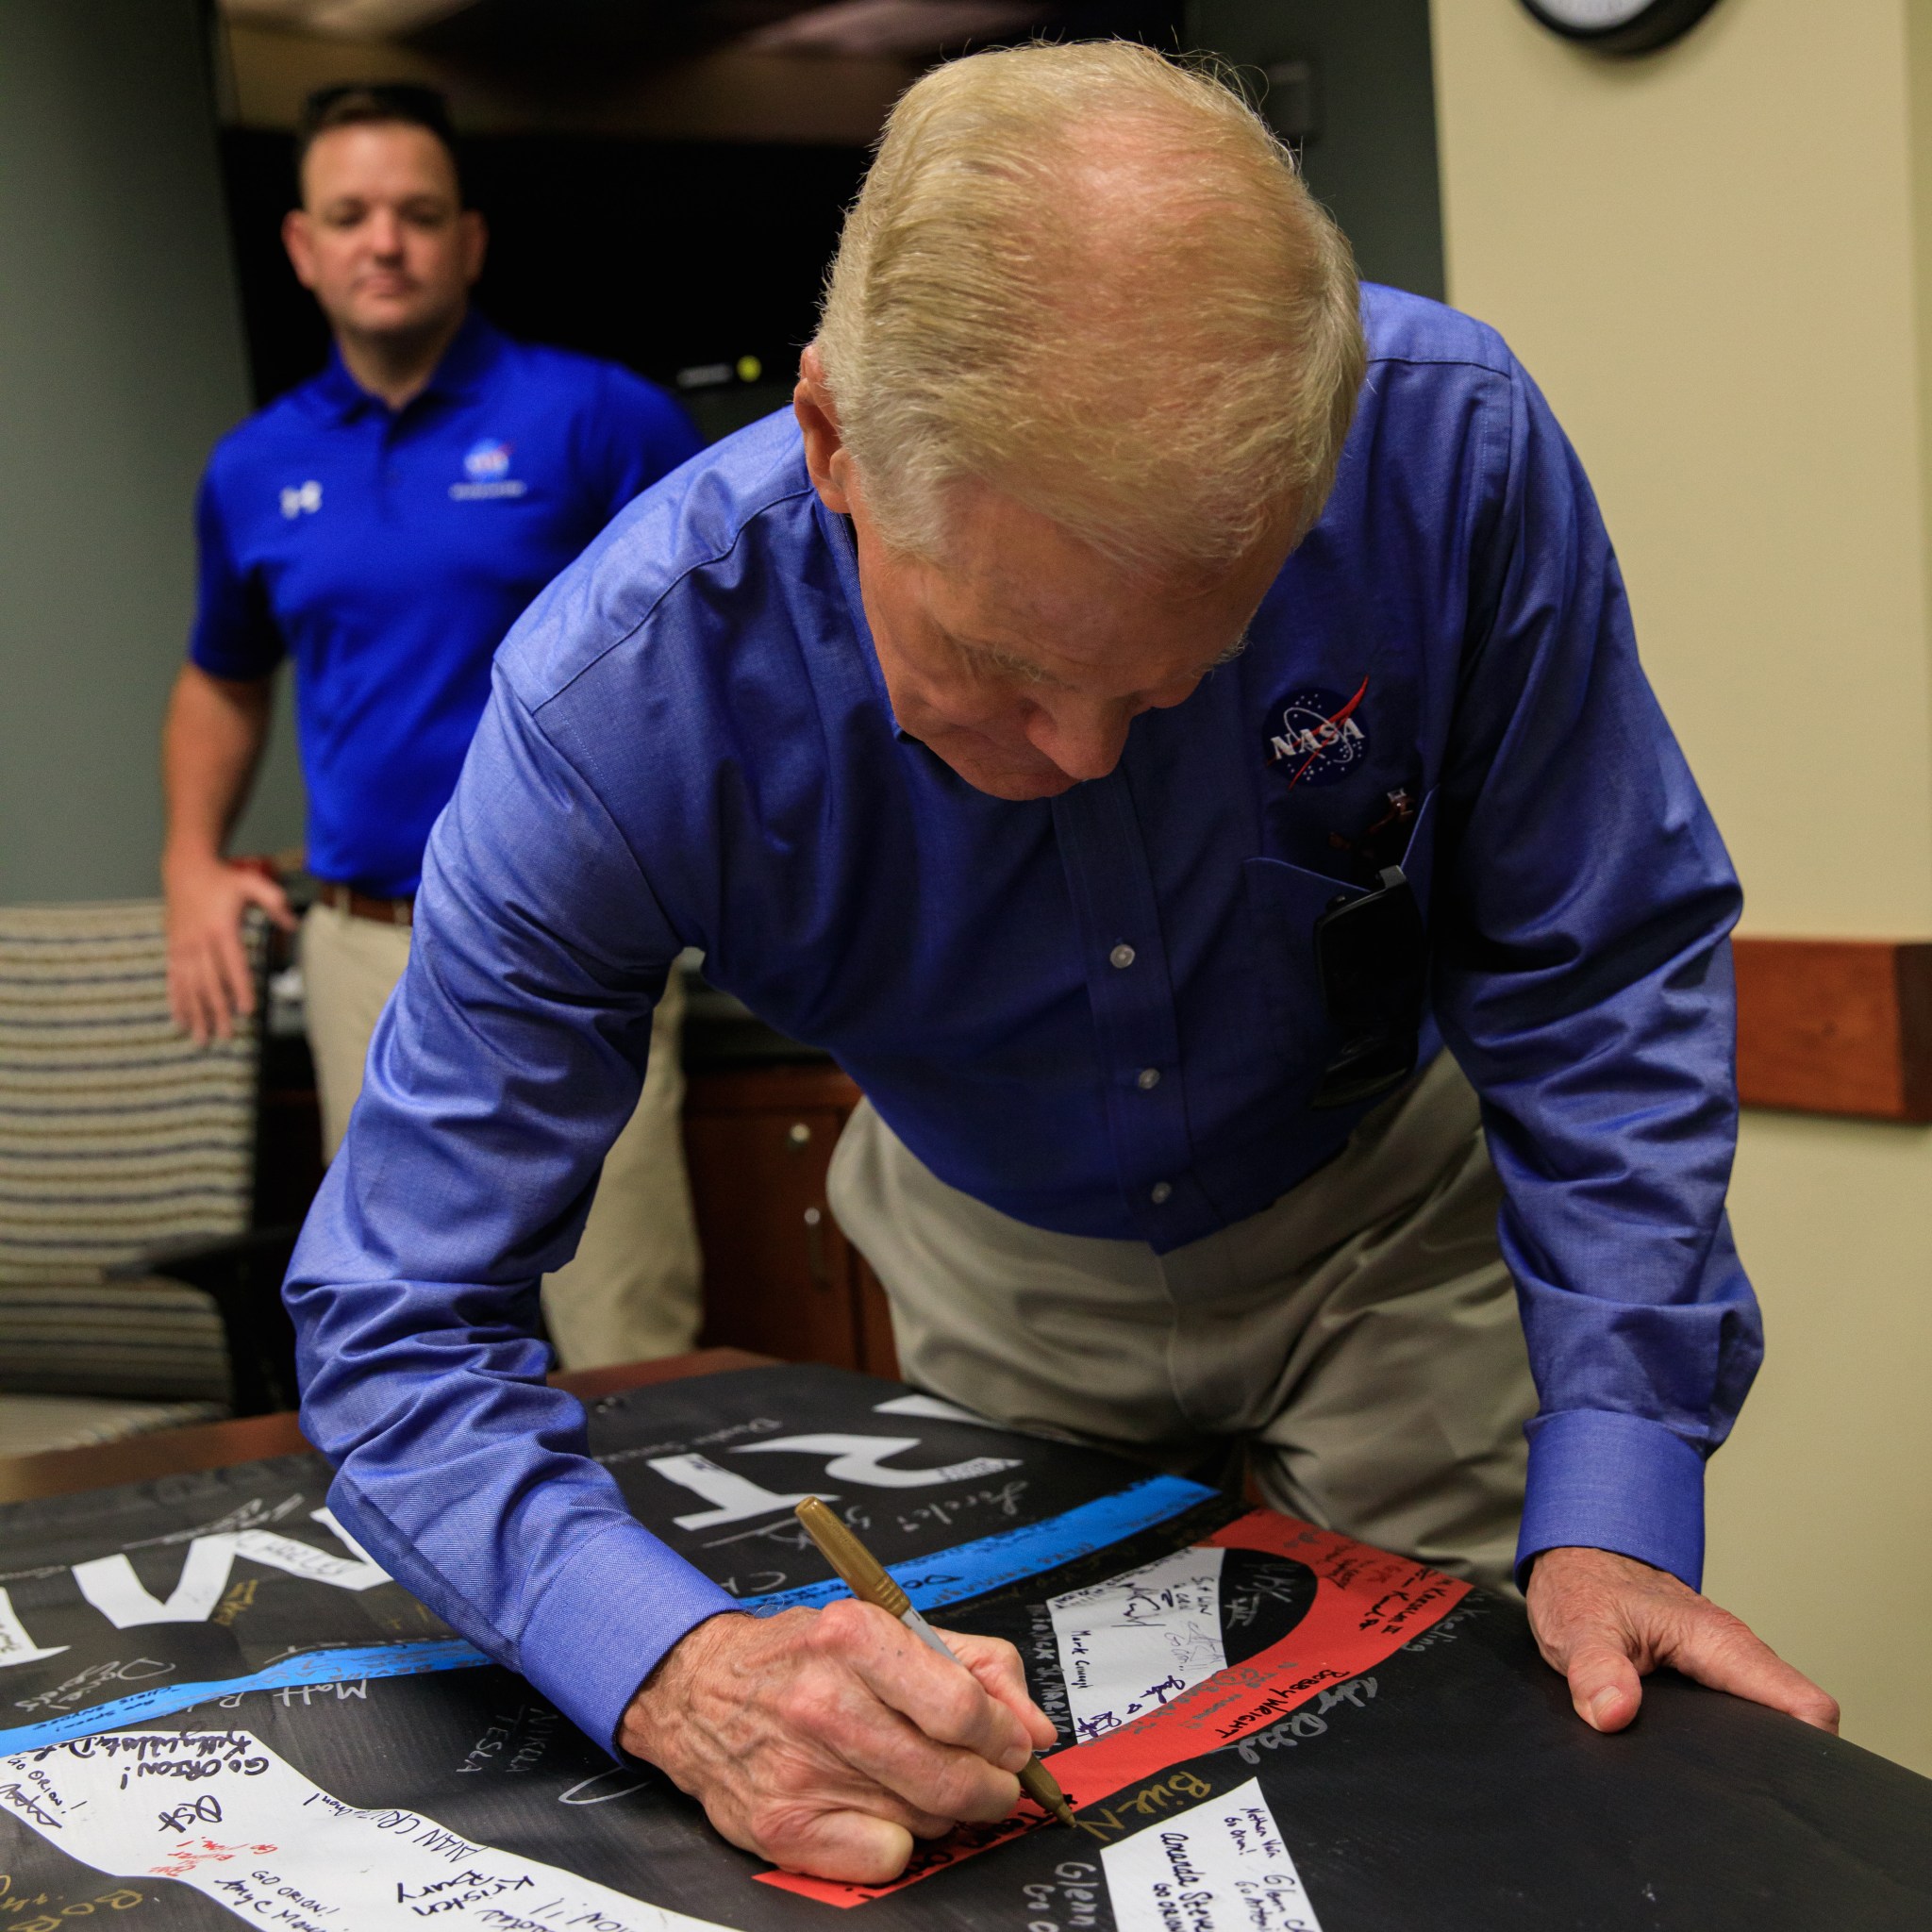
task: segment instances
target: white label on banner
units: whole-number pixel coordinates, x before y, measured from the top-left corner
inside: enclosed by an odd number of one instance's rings
[[[458,1921],[482,1932],[722,1932],[709,1923],[643,1903],[555,1867],[468,1840],[432,1819],[405,1809],[357,1809],[323,1790],[248,1732],[129,1732],[108,1734],[0,1759],[0,1807],[79,1861],[113,1876],[175,1878],[255,1925],[273,1924],[281,1932],[419,1932],[425,1918]]]
[[[1168,1702],[1226,1666],[1219,1601],[1223,1548],[1186,1549],[1104,1582],[1048,1600],[1072,1717],[1081,1741],[1092,1740]]]
[[[1101,1857],[1118,1932],[1321,1932],[1319,1922],[1257,1779],[1233,1791],[1152,1825],[1102,1851]]]
[[[349,1557],[326,1552],[306,1542],[270,1531],[252,1529],[239,1532],[236,1539],[239,1555],[298,1578],[324,1583],[352,1591],[360,1591],[390,1580],[385,1572],[364,1555]]]

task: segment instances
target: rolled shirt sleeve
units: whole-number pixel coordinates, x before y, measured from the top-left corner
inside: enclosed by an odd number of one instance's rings
[[[1723,1210],[1735,1147],[1734,1005],[1728,938],[1741,897],[1719,836],[1639,664],[1624,588],[1585,475],[1540,393],[1515,370],[1507,465],[1474,547],[1473,614],[1454,751],[1441,791],[1448,877],[1437,888],[1435,998],[1443,1034],[1481,1095],[1491,1155],[1507,1191],[1500,1236],[1517,1284],[1539,1396],[1518,1570],[1546,1548],[1576,1543],[1620,1551],[1697,1584],[1702,1572],[1704,1461],[1729,1432],[1762,1355],[1760,1322]]]
[[[376,1029],[352,1133],[328,1174],[293,1259],[286,1295],[297,1327],[305,1431],[338,1468],[330,1506],[382,1566],[487,1653],[524,1674],[592,1738],[609,1747],[627,1701],[664,1653],[697,1622],[735,1604],[633,1519],[609,1476],[587,1456],[582,1405],[544,1382],[549,1352],[537,1338],[539,1278],[574,1252],[604,1155],[636,1105],[647,1054],[653,1008],[679,946],[633,857],[589,786],[558,752],[500,675],[459,787],[430,841],[408,969]]]

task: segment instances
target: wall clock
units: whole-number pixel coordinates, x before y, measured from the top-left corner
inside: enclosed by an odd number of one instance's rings
[[[1716,0],[1521,0],[1526,10],[1551,31],[1587,47],[1608,54],[1635,54],[1657,48],[1679,37],[1708,11]]]

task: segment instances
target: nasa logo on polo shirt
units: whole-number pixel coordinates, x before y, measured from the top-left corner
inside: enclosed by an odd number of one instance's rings
[[[299,485],[283,487],[280,491],[281,515],[286,519],[292,520],[304,514],[312,514],[320,510],[323,496],[322,486],[318,480],[310,479]]]
[[[1303,784],[1317,787],[1338,784],[1367,764],[1371,742],[1362,706],[1370,683],[1366,675],[1351,697],[1317,685],[1290,691],[1272,710],[1265,734],[1266,761],[1285,778],[1290,789]]]
[[[451,498],[458,501],[518,497],[527,492],[527,483],[510,475],[512,444],[500,439],[485,438],[475,443],[462,458],[466,480],[451,484],[449,491]]]

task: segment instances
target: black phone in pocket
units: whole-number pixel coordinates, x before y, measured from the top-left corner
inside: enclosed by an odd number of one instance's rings
[[[1314,923],[1313,941],[1319,980],[1326,1013],[1343,1043],[1325,1068],[1309,1104],[1314,1108],[1339,1108],[1379,1098],[1395,1090],[1413,1073],[1418,1056],[1427,974],[1425,928],[1413,888],[1399,865],[1381,869],[1376,886],[1367,893],[1336,898]]]

